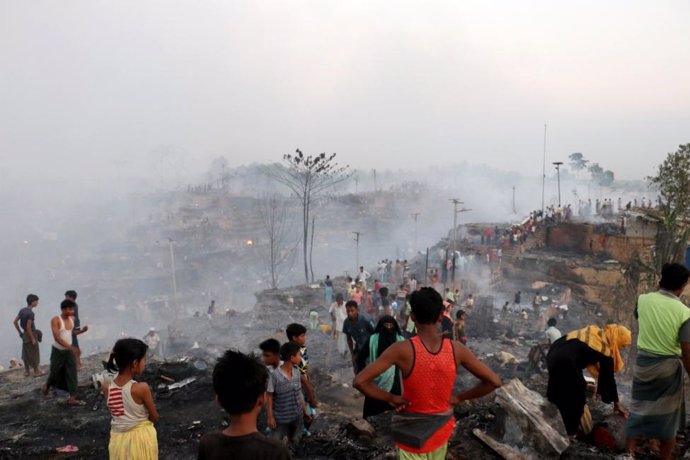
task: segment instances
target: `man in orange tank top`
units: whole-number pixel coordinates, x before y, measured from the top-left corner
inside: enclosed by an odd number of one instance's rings
[[[500,378],[484,364],[468,349],[459,342],[440,336],[436,325],[442,318],[444,308],[442,297],[432,288],[425,287],[410,295],[411,319],[415,323],[418,335],[412,339],[392,345],[375,361],[356,376],[353,385],[366,396],[388,402],[401,415],[394,417],[392,424],[393,435],[400,459],[424,459],[428,460],[445,459],[448,442],[454,428],[453,406],[488,394],[501,385]],[[397,366],[401,370],[403,381],[403,394],[399,396],[382,390],[374,384],[373,380],[392,366]],[[481,381],[477,385],[459,394],[452,394],[458,366],[463,366]],[[396,428],[396,417],[401,419],[400,428]],[[404,429],[412,425],[417,425],[412,429]]]

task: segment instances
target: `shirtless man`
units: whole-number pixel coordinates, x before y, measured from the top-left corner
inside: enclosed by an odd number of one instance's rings
[[[51,325],[54,342],[51,348],[50,367],[50,373],[47,381],[43,388],[43,395],[47,397],[51,385],[70,393],[66,404],[72,406],[78,406],[86,404],[76,399],[77,385],[77,361],[79,357],[79,349],[72,344],[72,338],[74,326],[73,316],[75,309],[75,303],[67,299],[61,303],[61,314],[52,318]]]

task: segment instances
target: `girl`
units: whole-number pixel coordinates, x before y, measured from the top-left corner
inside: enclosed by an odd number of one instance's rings
[[[459,310],[456,314],[456,319],[454,323],[453,330],[453,340],[460,341],[464,345],[466,345],[467,339],[465,331],[465,313],[463,310]]]
[[[110,460],[122,460],[134,458],[144,460],[158,460],[158,448],[156,431],[153,425],[159,418],[149,386],[145,383],[140,383],[133,380],[133,375],[142,374],[144,370],[145,358],[148,348],[146,344],[139,339],[127,338],[116,342],[107,364],[107,369],[111,372],[118,372],[117,376],[110,382],[103,385],[103,392],[112,418],[111,423],[110,442],[108,447]]]

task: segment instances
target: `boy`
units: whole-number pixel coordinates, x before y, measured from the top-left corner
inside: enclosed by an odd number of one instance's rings
[[[286,327],[286,334],[289,342],[293,342],[300,346],[301,359],[297,367],[300,373],[300,378],[302,387],[305,393],[305,399],[314,410],[318,404],[313,386],[311,382],[308,370],[308,365],[309,365],[306,345],[306,329],[302,324],[292,323]]]
[[[230,458],[238,460],[250,459],[273,460],[289,460],[291,457],[286,447],[278,441],[266,438],[257,431],[256,420],[258,414],[265,402],[265,394],[268,378],[268,371],[254,355],[247,355],[229,349],[218,361],[213,371],[213,385],[217,401],[230,417],[230,426],[221,432],[204,435],[199,443],[198,460],[220,460]]]
[[[261,349],[262,353],[263,362],[269,372],[269,374],[278,368],[282,363],[280,357],[280,343],[275,338],[270,338],[260,343],[259,348]],[[257,420],[257,428],[259,432],[264,433],[268,432],[269,430],[267,422],[267,406],[264,405],[259,414]]]
[[[269,338],[261,343],[259,346],[262,352],[262,356],[264,364],[270,372],[278,368],[281,363],[280,358],[280,344],[277,340],[273,338]]]
[[[380,357],[356,376],[353,385],[367,397],[387,402],[402,414],[391,423],[393,437],[396,442],[399,458],[445,458],[449,439],[455,426],[452,407],[464,401],[488,394],[501,384],[500,378],[476,358],[470,350],[458,342],[442,338],[438,333],[437,324],[442,318],[444,308],[442,296],[432,288],[423,288],[411,294],[410,303],[412,308],[411,317],[416,326],[418,335],[410,340],[393,344],[384,351]],[[376,386],[373,380],[392,366],[399,366],[403,376],[403,395],[395,395]],[[458,366],[463,366],[479,379],[479,384],[459,394],[452,394]],[[420,434],[433,422],[434,431],[429,434]],[[411,441],[417,446],[410,446]]]
[[[552,344],[562,336],[561,332],[556,327],[557,323],[557,319],[555,317],[550,317],[547,323],[548,328],[544,332],[550,346]]]
[[[272,430],[270,436],[275,439],[282,440],[286,435],[289,444],[294,447],[298,444],[302,434],[303,420],[309,423],[311,419],[302,396],[299,371],[296,367],[301,361],[300,346],[293,342],[287,342],[280,347],[280,356],[283,362],[281,366],[270,374],[267,391],[267,414],[268,427]]]
[[[26,299],[27,306],[20,310],[13,323],[19,334],[19,336],[22,340],[22,359],[24,362],[25,370],[24,375],[29,377],[31,368],[33,368],[34,376],[38,377],[45,374],[39,370],[40,356],[39,342],[41,339],[40,331],[35,328],[35,315],[33,310],[38,306],[39,298],[36,294],[29,294]]]
[[[364,316],[359,314],[358,305],[355,301],[348,301],[346,304],[347,318],[343,326],[343,332],[347,338],[347,343],[351,354],[353,370],[356,375],[360,371],[357,356],[362,347],[374,331],[374,327]]]

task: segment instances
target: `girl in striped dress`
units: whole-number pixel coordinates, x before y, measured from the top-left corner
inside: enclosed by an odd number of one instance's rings
[[[127,459],[148,460],[158,460],[158,453],[157,434],[153,425],[159,418],[149,386],[145,383],[137,382],[133,379],[134,375],[143,374],[146,354],[148,347],[142,340],[127,338],[116,342],[107,364],[107,369],[112,372],[118,372],[117,376],[110,382],[103,385],[103,392],[112,417],[109,447],[109,460],[123,460]]]

